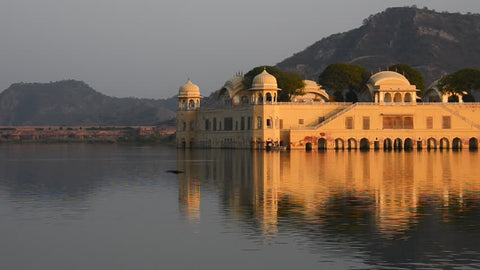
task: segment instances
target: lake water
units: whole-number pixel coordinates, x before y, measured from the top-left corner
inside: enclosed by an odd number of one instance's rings
[[[480,156],[478,152],[460,151],[387,152],[331,151],[323,153],[298,151],[269,153],[245,150],[212,150],[180,151],[173,148],[74,144],[70,145],[0,145],[0,269],[319,269],[480,269]],[[167,173],[168,170],[181,170],[180,174]]]

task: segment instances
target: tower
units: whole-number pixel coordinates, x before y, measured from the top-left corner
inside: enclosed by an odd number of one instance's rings
[[[192,83],[190,79],[188,79],[187,83],[180,87],[178,97],[179,104],[177,114],[177,123],[176,144],[178,148],[194,148],[195,146],[196,133],[198,122],[198,110],[200,107],[200,102],[201,98],[203,98],[200,94],[200,90],[198,86]]]

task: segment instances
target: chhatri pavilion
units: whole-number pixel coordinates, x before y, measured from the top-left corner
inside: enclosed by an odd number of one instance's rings
[[[451,103],[437,91],[429,90],[427,101],[440,101],[438,102],[422,102],[417,95],[418,89],[401,74],[391,71],[383,71],[372,75],[360,95],[358,103],[330,102],[325,90],[314,81],[305,81],[304,95],[293,97],[291,102],[277,102],[279,90],[276,78],[265,70],[253,78],[252,88],[247,89],[243,84],[243,77],[240,73],[224,84],[222,105],[205,108],[201,107],[201,95],[199,87],[189,81],[179,89],[176,142],[178,148],[226,148],[323,150],[330,149],[344,150],[363,149],[398,149],[477,149],[480,136],[480,103],[467,103],[461,102]]]

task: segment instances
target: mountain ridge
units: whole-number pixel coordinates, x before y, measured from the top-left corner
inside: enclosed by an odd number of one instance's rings
[[[167,107],[173,107],[164,100],[129,98],[118,98],[108,96],[96,91],[83,81],[69,80],[46,83],[15,83],[0,93],[0,125],[6,126],[45,125],[79,125],[83,126],[94,125],[157,125],[175,117],[175,113]]]
[[[316,80],[321,72],[330,64],[341,62],[359,65],[364,67],[371,72],[376,72],[391,65],[401,63],[408,64],[417,69],[423,74],[428,84],[438,79],[443,75],[464,68],[480,68],[480,14],[439,13],[428,9],[420,9],[413,7],[394,7],[366,18],[362,26],[349,31],[328,36],[276,64],[277,68],[284,70],[295,71],[310,79]]]

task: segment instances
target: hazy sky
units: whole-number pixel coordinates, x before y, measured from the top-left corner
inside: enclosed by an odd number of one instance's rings
[[[253,67],[261,65],[273,65],[327,36],[361,26],[363,19],[388,7],[417,5],[440,11],[480,13],[480,0],[435,0],[413,1],[363,0],[256,0],[100,0],[0,0],[0,90],[4,90],[11,84],[17,82],[46,82],[67,79],[83,80],[97,90],[105,94],[120,97],[128,96],[154,98],[164,98],[173,96],[189,77],[201,88],[202,94],[206,95],[219,88],[238,71],[246,72]]]

